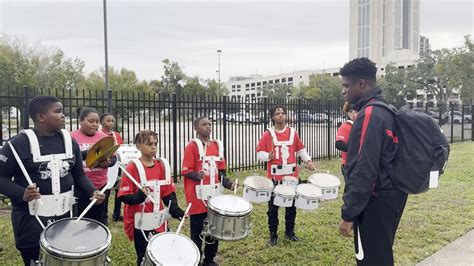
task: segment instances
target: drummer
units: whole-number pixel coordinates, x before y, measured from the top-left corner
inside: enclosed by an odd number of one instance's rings
[[[125,144],[123,140],[118,131],[116,131],[115,122],[116,122],[115,117],[109,113],[105,113],[100,116],[100,122],[102,127],[101,130],[104,133],[114,138],[114,144],[118,145]],[[115,221],[123,220],[123,217],[121,215],[121,201],[117,199],[118,189],[118,184],[121,180],[117,180],[117,182],[114,186],[115,190],[114,197],[113,219]],[[107,207],[109,202],[106,202]]]
[[[96,142],[105,137],[107,137],[107,135],[101,131],[98,131],[99,123],[99,114],[94,108],[86,107],[82,107],[77,110],[80,126],[78,130],[71,132],[71,136],[76,140],[78,144],[84,160],[87,152]],[[113,157],[100,163],[98,167],[92,169],[87,167],[85,164],[85,159],[83,162],[84,172],[98,190],[100,190],[107,184],[107,168],[115,163],[116,159]],[[104,204],[95,205],[83,216],[92,219],[107,225],[107,205],[107,201],[111,190],[106,190],[105,193],[106,197]],[[84,196],[82,191],[76,190],[78,197],[78,213],[82,213],[90,202],[88,198]]]
[[[128,165],[126,169],[129,174],[137,181],[142,184],[143,188],[141,191],[124,173],[119,190],[118,199],[125,203],[124,212],[124,229],[127,236],[134,244],[137,256],[137,265],[140,265],[145,254],[148,241],[153,234],[164,232],[166,227],[166,221],[169,217],[169,214],[174,218],[182,219],[184,212],[178,205],[173,180],[170,175],[170,169],[168,161],[161,158],[155,159],[157,152],[158,137],[156,133],[150,130],[141,130],[137,135],[134,142],[141,153],[140,160],[133,160]],[[165,180],[169,180],[169,184],[158,185],[159,189],[153,190],[153,181],[160,180]],[[147,195],[150,195],[158,193],[154,199],[158,199],[157,208],[155,208],[153,203],[147,199]],[[169,209],[169,213],[164,209],[161,199]]]
[[[352,108],[350,106],[349,102],[345,102],[343,108],[343,112],[348,113],[349,119],[340,125],[336,134],[336,140],[335,145],[336,149],[341,150],[341,172],[344,177],[344,168],[346,164],[349,138],[353,123],[354,122],[358,112]]]
[[[269,128],[263,134],[256,148],[257,154],[257,158],[262,162],[267,162],[267,177],[272,180],[275,185],[281,182],[284,176],[293,176],[298,178],[297,155],[305,162],[308,169],[314,169],[313,163],[295,129],[287,126],[287,111],[285,107],[281,105],[277,105],[270,110],[270,117],[274,126]],[[273,204],[273,195],[268,203],[268,225],[270,234],[269,245],[274,247],[277,243],[278,239],[277,229],[278,231],[278,211],[279,207]],[[296,213],[296,207],[285,207],[285,234],[286,238],[292,241],[298,241],[299,239],[294,232]]]
[[[35,213],[45,227],[51,221],[62,218],[68,217],[73,203],[73,186],[81,190],[89,202],[90,197],[97,198],[97,204],[101,204],[105,200],[105,195],[97,190],[85,175],[82,166],[82,160],[80,150],[76,141],[72,140],[68,132],[62,129],[65,121],[62,104],[55,96],[39,96],[30,100],[27,110],[34,123],[34,129],[23,131],[9,141],[13,146],[33,183],[33,185],[29,185],[9,145],[5,145],[0,151],[0,192],[10,198],[13,207],[11,216],[16,247],[20,252],[25,265],[30,265],[31,261],[38,261],[40,249],[39,245],[42,226],[35,216]],[[50,207],[57,201],[67,203],[60,207],[58,206]],[[58,183],[53,185],[53,179],[58,179]],[[35,199],[41,199],[40,205]],[[30,206],[35,206],[36,208],[30,210]]]
[[[210,138],[212,125],[210,121],[207,117],[199,117],[192,122],[198,138],[192,140],[186,145],[184,155],[181,174],[184,175],[184,188],[187,204],[192,203],[190,211],[190,227],[191,239],[200,250],[202,258],[202,242],[200,235],[203,230],[203,223],[207,216],[207,202],[211,197],[221,194],[220,186],[216,189],[210,185],[214,182],[216,184],[222,183],[223,187],[233,190],[236,185],[226,177],[226,163],[223,154],[223,148],[222,143],[218,140]],[[214,258],[218,250],[218,240],[208,236],[205,239],[204,258],[203,265],[216,265]],[[197,195],[196,186],[200,193]]]

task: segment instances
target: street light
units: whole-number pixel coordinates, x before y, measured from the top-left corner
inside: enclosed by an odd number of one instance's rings
[[[221,86],[221,82],[220,73],[221,75],[220,66],[220,56],[222,52],[223,51],[219,49],[217,50],[218,58],[218,71],[217,69],[218,75],[218,80],[219,90]]]
[[[107,102],[108,112],[112,114],[112,94],[110,90],[109,90],[108,69],[108,50],[107,29],[107,13],[106,0],[103,0],[103,4],[104,32],[104,40],[105,60],[105,91],[107,95]]]

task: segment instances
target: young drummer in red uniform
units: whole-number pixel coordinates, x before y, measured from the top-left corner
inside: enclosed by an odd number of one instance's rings
[[[113,137],[115,145],[119,145],[124,144],[123,140],[118,131],[116,131],[115,122],[115,117],[109,113],[105,113],[100,116],[100,122],[102,127],[101,131],[107,135]],[[114,186],[115,193],[114,197],[113,220],[116,221],[122,220],[123,218],[121,215],[121,202],[117,199],[118,191],[118,185],[120,182],[120,178]],[[106,202],[106,206],[108,207],[108,202]]]
[[[343,111],[347,113],[349,117],[349,119],[343,123],[341,125],[338,129],[336,136],[336,139],[335,146],[338,150],[342,151],[341,156],[341,171],[344,176],[344,168],[346,164],[349,138],[353,123],[356,117],[357,113],[354,109],[350,109],[349,105],[350,105],[347,101],[344,106],[344,110]]]
[[[235,184],[230,181],[225,175],[226,164],[223,155],[223,147],[219,140],[210,140],[211,130],[211,123],[207,117],[199,117],[194,122],[194,127],[197,132],[198,138],[193,140],[186,145],[181,173],[185,176],[184,181],[184,187],[187,203],[192,203],[190,211],[190,223],[191,239],[201,251],[202,243],[200,236],[203,229],[203,224],[204,220],[207,216],[207,200],[214,196],[221,194],[220,186],[212,186],[213,183],[218,185],[221,181],[224,188],[233,190]],[[203,265],[216,265],[214,258],[218,249],[218,240],[209,236],[205,238],[206,244],[204,250],[204,260]]]
[[[270,112],[270,116],[274,126],[265,131],[258,144],[256,149],[258,159],[263,162],[267,162],[267,177],[272,180],[275,185],[281,182],[284,176],[291,176],[298,177],[297,160],[298,155],[306,164],[307,168],[314,169],[311,158],[308,154],[295,129],[286,126],[287,116],[287,112],[284,106],[277,104]],[[277,235],[278,225],[278,208],[280,207],[273,205],[273,195],[268,203],[268,223],[270,234],[269,245],[273,246],[277,244],[278,234]],[[296,208],[294,206],[285,208],[285,236],[290,240],[295,241],[299,240],[294,231],[296,214]]]
[[[139,266],[146,252],[147,242],[151,235],[165,231],[166,221],[170,215],[174,218],[182,219],[184,212],[178,205],[173,180],[170,175],[170,169],[168,161],[162,158],[156,159],[158,138],[156,133],[150,130],[143,130],[135,137],[135,143],[140,151],[142,156],[128,164],[126,170],[137,182],[141,183],[143,189],[141,190],[124,174],[120,185],[118,199],[125,203],[124,212],[124,229],[128,238],[134,242],[137,258],[137,264]],[[163,209],[162,199],[164,203],[169,209]],[[149,200],[148,196],[152,197],[156,204]]]

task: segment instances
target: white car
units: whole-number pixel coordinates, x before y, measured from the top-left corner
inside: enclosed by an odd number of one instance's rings
[[[462,113],[459,111],[453,111],[453,115],[451,118],[451,111],[447,112],[447,114],[448,118],[450,123],[452,118],[453,123],[456,124],[461,124],[462,122]],[[464,114],[464,122],[467,123],[471,122],[472,120],[472,115],[468,114]]]

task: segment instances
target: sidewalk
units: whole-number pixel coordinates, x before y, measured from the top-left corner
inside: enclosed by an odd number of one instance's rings
[[[474,265],[474,230],[471,230],[463,236],[446,246],[441,249],[432,255],[421,262],[416,265],[418,266],[422,266],[455,265]]]

